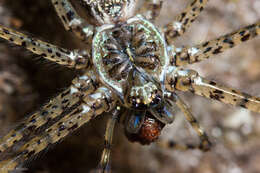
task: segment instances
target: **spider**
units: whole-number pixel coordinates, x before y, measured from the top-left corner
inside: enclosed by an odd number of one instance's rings
[[[86,44],[86,50],[68,50],[26,35],[7,27],[0,26],[0,37],[22,47],[55,63],[74,69],[81,69],[83,73],[74,79],[70,87],[51,100],[39,110],[23,121],[0,140],[0,150],[1,154],[0,171],[5,173],[17,170],[22,164],[42,151],[49,146],[58,142],[91,120],[105,112],[110,112],[111,116],[107,123],[105,138],[105,147],[103,151],[98,170],[102,172],[109,172],[111,147],[114,127],[119,122],[124,123],[124,133],[130,141],[145,144],[155,142],[164,126],[172,123],[178,109],[182,110],[185,116],[199,136],[201,141],[199,145],[182,145],[173,141],[167,142],[159,142],[160,146],[171,148],[192,149],[196,148],[205,151],[209,150],[211,145],[206,133],[202,129],[182,99],[177,95],[176,91],[188,91],[205,97],[248,109],[255,112],[260,112],[260,99],[205,79],[199,75],[196,71],[182,68],[182,66],[199,62],[255,37],[260,34],[260,22],[245,27],[239,30],[212,40],[190,47],[186,46],[179,48],[174,46],[174,40],[185,33],[190,25],[205,7],[207,0],[193,0],[183,12],[177,16],[176,20],[161,28],[156,27],[153,23],[160,12],[163,2],[162,0],[146,0],[142,8],[137,8],[137,1],[133,0],[84,0],[78,1],[92,19],[88,22],[81,18],[68,0],[51,0],[52,3],[66,30],[70,30]]]

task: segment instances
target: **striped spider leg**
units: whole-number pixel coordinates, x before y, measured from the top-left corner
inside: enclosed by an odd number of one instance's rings
[[[144,16],[151,21],[155,21],[158,16],[159,16],[163,3],[164,0],[145,0],[143,7],[140,8],[137,13],[140,14],[140,13]]]
[[[94,118],[99,115],[105,111],[109,111],[114,108],[115,101],[113,97],[108,89],[104,87],[100,87],[90,94],[83,98],[73,106],[64,110],[64,113],[59,114],[56,121],[52,122],[51,125],[46,124],[46,126],[41,130],[44,130],[34,136],[27,139],[25,143],[23,142],[21,147],[15,149],[15,154],[3,159],[0,166],[1,172],[6,173],[13,170],[19,170],[19,166],[23,163],[42,151],[49,146],[58,142],[71,133],[79,128],[90,120]],[[37,114],[36,117],[41,116],[41,114]],[[37,131],[37,129],[34,130]]]
[[[174,104],[183,112],[186,119],[198,135],[200,140],[200,144],[199,145],[193,144],[180,144],[172,140],[167,141],[159,140],[156,144],[161,147],[164,148],[175,149],[182,150],[195,149],[199,149],[203,151],[208,151],[212,145],[206,133],[199,124],[195,117],[193,115],[191,111],[182,99],[175,93],[166,93],[166,95],[165,97],[173,104]]]
[[[208,1],[209,0],[192,0],[190,4],[186,7],[186,9],[179,14],[174,21],[166,25],[163,29],[167,43],[171,43],[175,40],[174,39],[184,34],[191,24],[191,23],[195,21],[195,20],[206,5]]]
[[[43,107],[37,112],[33,114],[23,122],[15,129],[11,131],[0,140],[0,149],[1,153],[12,147],[16,143],[22,140],[27,136],[34,132],[30,130],[36,130],[40,128],[45,125],[49,121],[54,120],[58,118],[60,114],[63,114],[64,110],[73,106],[80,101],[81,97],[84,97],[89,94],[96,90],[96,86],[95,81],[90,78],[88,74],[84,75],[74,79],[71,86],[53,99],[47,104]]]
[[[89,60],[87,52],[80,52],[77,50],[72,51],[64,49],[40,40],[25,35],[10,28],[5,27],[1,25],[0,26],[0,38],[2,38],[11,42],[15,44],[23,47],[27,49],[33,53],[39,55],[48,60],[67,67],[79,69],[85,68],[88,66],[88,62]]]
[[[197,72],[193,70],[188,70],[178,69],[178,70],[174,72],[174,71],[170,72],[167,77],[167,89],[171,91],[176,90],[174,89],[181,91],[189,91],[198,95],[200,95],[208,98],[213,99],[220,101],[224,103],[242,107],[258,113],[260,112],[260,98],[256,97],[250,95],[231,88],[220,85],[212,81],[209,81],[199,76]]]
[[[98,172],[103,173],[107,173],[111,171],[110,165],[111,159],[110,159],[112,144],[113,137],[114,131],[115,125],[116,127],[117,122],[119,122],[120,117],[119,115],[121,111],[119,110],[122,109],[118,106],[116,106],[115,110],[112,111],[112,115],[107,122],[107,124],[105,134],[104,149],[102,153],[101,159],[99,165],[97,169]]]
[[[201,44],[190,47],[176,48],[171,50],[169,54],[170,55],[170,59],[171,65],[176,66],[182,66],[188,64],[192,64],[209,58],[215,55],[223,52],[228,49],[232,48],[235,46],[252,39],[256,37],[260,34],[260,21],[256,23],[242,28],[237,31],[233,32],[212,40],[201,43]]]
[[[71,31],[79,38],[83,41],[91,41],[94,33],[94,27],[86,22],[85,20],[80,17],[74,8],[68,0],[51,0],[52,3],[55,8],[56,11],[66,30],[70,30]]]

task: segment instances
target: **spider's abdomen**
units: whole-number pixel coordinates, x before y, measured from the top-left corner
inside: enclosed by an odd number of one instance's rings
[[[139,16],[127,20],[128,22],[116,25],[105,25],[101,27],[99,31],[95,36],[93,42],[93,61],[102,82],[116,92],[125,106],[134,109],[146,109],[154,105],[159,104],[162,98],[162,94],[163,82],[165,78],[165,69],[169,62],[165,47],[165,43],[161,35],[153,25]]]
[[[135,0],[82,0],[84,3],[85,4],[91,7],[91,13],[96,20],[101,24],[117,23],[123,21],[124,21],[133,15],[136,3]]]

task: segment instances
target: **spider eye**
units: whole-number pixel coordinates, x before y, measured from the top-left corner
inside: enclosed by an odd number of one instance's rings
[[[128,80],[128,85],[125,86],[124,98],[124,102],[126,106],[133,109],[144,110],[149,108],[150,107],[154,107],[157,105],[161,103],[162,97],[162,93],[154,83],[144,78],[139,72],[132,70],[129,75]]]

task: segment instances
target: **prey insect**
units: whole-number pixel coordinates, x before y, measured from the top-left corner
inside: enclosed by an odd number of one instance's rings
[[[254,38],[260,33],[260,22],[245,27],[239,30],[210,41],[205,42],[195,46],[178,48],[174,46],[174,39],[184,34],[191,24],[205,7],[207,0],[193,0],[183,12],[172,22],[161,28],[156,27],[153,23],[159,14],[163,3],[163,0],[146,1],[143,7],[139,9],[135,0],[101,0],[97,1],[87,0],[79,1],[88,14],[96,21],[96,25],[92,24],[80,17],[75,9],[68,0],[51,0],[52,3],[66,30],[73,32],[80,40],[93,47],[85,50],[68,50],[26,35],[7,27],[0,26],[0,37],[24,48],[48,60],[69,68],[82,70],[83,74],[74,79],[70,87],[51,100],[39,110],[34,113],[3,137],[0,141],[0,150],[1,154],[0,167],[1,172],[6,173],[16,170],[25,162],[45,149],[61,140],[94,118],[107,111],[112,114],[108,122],[105,137],[105,146],[99,166],[98,171],[103,172],[110,172],[110,154],[114,128],[119,120],[124,123],[125,134],[130,141],[136,141],[142,144],[150,144],[158,138],[164,126],[172,123],[177,109],[182,110],[187,120],[195,130],[200,138],[200,145],[181,145],[173,142],[163,143],[165,147],[188,149],[198,148],[204,151],[209,150],[211,144],[206,134],[182,99],[177,95],[176,91],[186,91],[225,103],[243,107],[252,111],[260,113],[260,99],[205,79],[199,75],[196,71],[182,68],[182,66],[202,61],[244,42]]]

